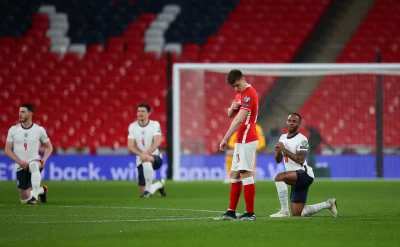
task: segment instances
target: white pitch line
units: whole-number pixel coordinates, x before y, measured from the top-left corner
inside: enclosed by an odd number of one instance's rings
[[[208,210],[194,209],[174,208],[157,208],[137,207],[131,207],[123,206],[125,207],[115,206],[80,206],[68,205],[64,205],[66,206],[61,206],[59,207],[74,208],[93,208],[112,209],[130,209],[149,210],[155,210],[174,211],[181,211],[200,212],[220,213],[224,213],[225,211]]]
[[[37,214],[21,215],[5,214],[4,215],[0,214],[0,217],[56,217],[61,215],[43,215]],[[66,215],[64,216],[73,217],[80,217],[83,215]]]
[[[156,208],[138,207],[134,207],[122,206],[124,207],[116,206],[82,206],[68,205],[64,205],[66,206],[61,206],[59,207],[76,208],[93,208],[114,209],[129,209],[150,210],[156,210],[175,211],[179,211],[200,212],[221,213],[225,213],[226,211],[209,210],[193,209],[188,209],[182,208],[184,209],[176,208]],[[338,219],[344,219],[365,220],[400,220],[400,218],[366,218],[346,216],[343,217],[339,216]],[[312,219],[318,219],[322,218],[317,216],[317,217],[313,216],[315,217],[290,217],[290,219],[305,219],[303,218]],[[257,217],[260,218],[271,218],[267,216],[260,216],[262,217]]]
[[[160,219],[162,218],[154,219],[142,219],[122,220],[93,220],[83,221],[85,220],[77,221],[54,221],[34,222],[8,222],[6,223],[17,224],[56,224],[77,223],[100,223],[121,222],[139,222],[160,221],[170,221],[191,220],[211,219],[214,217],[192,217],[188,218],[166,218]]]
[[[5,215],[6,214],[2,215],[0,213],[0,217],[58,217],[61,215],[42,215],[38,214],[32,215],[34,214],[26,215],[9,215],[11,214]],[[128,216],[126,215],[96,215],[96,217],[103,218],[121,218],[121,217],[125,218]],[[163,218],[187,218],[187,216],[180,216],[172,215],[169,215],[165,216],[158,216],[156,217]],[[73,217],[85,217],[85,215],[64,215],[62,216]],[[154,216],[140,216],[140,219],[149,219],[154,218]]]

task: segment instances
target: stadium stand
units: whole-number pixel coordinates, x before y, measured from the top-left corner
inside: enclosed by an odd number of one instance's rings
[[[302,107],[300,111],[304,118],[309,120],[308,124],[313,125],[323,132],[329,144],[337,146],[360,145],[373,147],[376,143],[376,133],[375,110],[377,77],[373,75],[351,75],[347,76],[326,76]],[[382,62],[392,62],[399,61],[400,29],[395,24],[399,19],[400,2],[389,0],[378,0],[338,58],[336,62],[351,62],[368,63],[376,61],[377,51],[382,51]],[[400,79],[396,76],[382,76],[384,99],[384,147],[394,147],[400,145],[398,138],[400,131],[400,127],[390,120],[395,118],[395,113],[399,111],[400,95]],[[329,105],[329,111],[326,110]]]
[[[135,104],[141,101],[147,101],[154,106],[154,118],[160,121],[164,132],[166,131],[166,77],[165,73],[166,61],[165,50],[175,53],[175,62],[289,62],[331,1],[302,1],[301,6],[288,0],[278,2],[274,1],[247,0],[226,2],[221,0],[188,2],[183,0],[135,1],[110,1],[106,0],[80,1],[2,0],[1,4],[0,59],[1,120],[0,136],[5,141],[6,129],[16,121],[16,109],[21,102],[31,101],[37,106],[36,123],[45,125],[55,147],[114,147],[125,146],[127,126],[135,117]],[[224,87],[213,100],[206,103],[207,111],[213,112],[226,102],[221,101],[228,88]],[[224,78],[208,72],[205,94],[211,93]],[[265,83],[255,76],[248,76],[247,80],[259,87],[262,94],[266,94],[274,80]],[[211,129],[222,121],[221,116],[215,116],[216,122],[210,122]],[[214,138],[207,145],[207,150],[213,153]],[[222,135],[222,129],[216,127],[217,137]]]

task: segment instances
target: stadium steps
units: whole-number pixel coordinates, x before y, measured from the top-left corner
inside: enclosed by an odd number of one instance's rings
[[[376,75],[348,75],[346,76],[334,76],[326,77],[301,108],[300,113],[306,118],[310,119],[309,124],[315,125],[323,132],[326,139],[331,145],[340,146],[348,146],[361,145],[373,148],[376,144],[376,124],[375,119],[376,89]],[[376,61],[376,54],[378,50],[382,50],[382,62],[400,62],[399,50],[400,38],[400,30],[396,24],[400,19],[398,13],[400,9],[400,2],[391,0],[377,0],[363,21],[344,48],[336,62],[343,63],[370,63]],[[400,145],[399,139],[400,127],[391,121],[399,110],[400,103],[400,80],[399,76],[382,75],[384,127],[384,147],[394,149]],[[358,135],[368,131],[368,135]],[[363,124],[356,124],[361,120]],[[345,99],[352,99],[350,102]]]
[[[343,3],[343,8],[336,12],[337,14],[333,21],[334,21],[333,25],[327,29],[327,33],[324,39],[319,42],[318,51],[314,56],[307,59],[303,62],[312,62],[325,63],[333,62],[337,59],[339,55],[351,38],[361,24],[364,18],[365,18],[375,1],[376,0],[367,0],[363,1],[352,1]],[[337,2],[343,2],[342,0]]]
[[[293,62],[304,63],[311,63],[334,62],[337,58],[353,34],[357,29],[375,1],[376,0],[356,1],[345,1],[335,0],[329,7],[306,42],[296,56]],[[275,85],[261,109],[268,112],[259,122],[264,126],[271,126],[272,123],[280,123],[285,122],[288,112],[297,112],[305,102],[321,81],[322,77],[303,77],[299,78],[281,78]]]

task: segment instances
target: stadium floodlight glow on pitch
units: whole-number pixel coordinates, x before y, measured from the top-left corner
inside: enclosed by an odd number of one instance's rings
[[[213,122],[211,127],[218,125],[218,121],[210,118],[209,114],[204,112],[205,105],[215,100],[215,95],[206,93],[210,91],[210,85],[217,85],[215,82],[218,81],[218,88],[212,89],[214,93],[225,93],[222,89],[229,88],[225,81],[226,74],[232,69],[240,69],[246,78],[249,76],[264,76],[270,80],[276,80],[277,77],[296,77],[358,75],[400,75],[400,63],[392,63],[388,64],[380,63],[344,63],[336,64],[330,63],[308,64],[284,64],[214,63],[175,63],[173,67],[173,180],[181,180],[180,170],[182,159],[186,154],[199,154],[199,159],[201,159],[201,155],[206,155],[213,152],[209,152],[210,146],[215,152],[215,147],[218,147],[221,136],[213,136],[207,128],[209,122]],[[217,110],[226,109],[230,106],[222,102]],[[224,95],[228,100],[233,100],[234,93],[232,90],[232,95]],[[207,77],[206,73],[213,75]]]

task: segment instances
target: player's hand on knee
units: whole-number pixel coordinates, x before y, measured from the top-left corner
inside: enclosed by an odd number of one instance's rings
[[[21,160],[17,162],[23,169],[27,169],[28,167],[28,163],[24,161],[21,161]]]
[[[149,160],[149,155],[147,154],[141,154],[140,156],[140,160],[143,162],[148,162]]]
[[[46,164],[47,160],[42,158],[43,159],[40,159],[41,166],[40,167],[40,168],[44,168]]]

